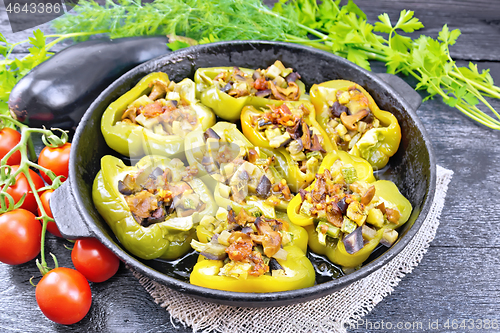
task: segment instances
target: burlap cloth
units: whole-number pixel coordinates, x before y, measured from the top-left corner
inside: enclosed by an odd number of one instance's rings
[[[134,274],[154,300],[168,311],[172,318],[184,325],[192,326],[193,332],[241,332],[250,333],[261,332],[266,333],[285,332],[289,333],[302,332],[345,332],[350,323],[354,323],[374,308],[386,296],[392,292],[402,278],[416,267],[422,259],[435,235],[439,224],[439,218],[444,205],[447,188],[452,177],[453,171],[437,166],[437,182],[435,197],[430,211],[421,228],[408,245],[391,261],[380,269],[368,276],[328,296],[301,304],[280,307],[262,308],[244,308],[221,305],[205,302],[185,295],[140,275],[136,271]]]

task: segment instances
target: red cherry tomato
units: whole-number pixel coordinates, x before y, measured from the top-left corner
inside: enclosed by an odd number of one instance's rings
[[[47,147],[49,146],[44,147],[40,153],[38,160],[38,164],[41,166],[51,170],[58,176],[63,176],[61,180],[64,181],[68,178],[68,168],[70,151],[71,147],[71,143],[67,143],[62,146],[55,148]],[[42,177],[48,184],[52,184],[52,182],[46,174],[42,172]]]
[[[58,267],[45,274],[36,287],[36,299],[39,307],[46,317],[57,323],[67,325],[73,324],[84,318],[90,309],[92,300],[91,290],[89,284],[83,275],[76,270],[64,267]]]
[[[21,134],[15,130],[7,127],[0,130],[0,160],[15,146],[20,142],[21,138]],[[21,153],[17,150],[7,161],[7,165],[13,165],[20,164],[21,158]]]
[[[24,209],[16,209],[0,215],[0,261],[7,264],[14,265],[25,263],[35,258],[40,253],[42,228],[40,223],[36,218],[34,214]]]
[[[77,240],[74,245],[71,256],[74,267],[90,281],[95,282],[102,282],[107,280],[113,276],[117,271],[119,267],[119,260],[117,256],[95,238],[88,238]]]
[[[25,173],[21,173],[16,177],[15,182],[5,191],[13,197],[15,204],[19,201],[24,194],[26,194],[25,200],[20,208],[26,209],[35,214],[37,212],[38,206],[34,195],[24,174]],[[37,190],[45,185],[41,177],[37,173],[30,169],[29,173]],[[12,167],[12,173],[14,173],[20,166],[16,165]]]
[[[46,213],[49,217],[53,218],[50,207],[49,202],[50,204],[50,197],[52,196],[53,190],[45,190],[40,197],[43,207]],[[59,237],[63,238],[55,222],[53,221],[49,221],[47,225],[47,230],[52,234],[58,237]],[[38,216],[42,215],[39,207],[38,210]]]

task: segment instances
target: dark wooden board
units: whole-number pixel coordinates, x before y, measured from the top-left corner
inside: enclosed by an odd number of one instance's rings
[[[428,325],[438,320],[439,326],[434,332],[495,332],[500,330],[484,329],[453,329],[444,327],[446,320],[462,322],[492,320],[500,321],[499,283],[500,269],[500,214],[498,214],[500,179],[500,133],[478,124],[436,99],[424,102],[417,112],[431,137],[439,165],[454,170],[455,174],[451,182],[437,235],[419,266],[402,280],[393,293],[385,298],[372,312],[365,316],[359,327],[348,330],[354,332],[394,331],[417,332],[430,331]],[[191,328],[174,327],[167,312],[157,305],[128,270],[122,266],[117,275],[107,282],[91,285],[93,293],[93,305],[89,314],[79,323],[69,326],[54,324],[42,315],[36,304],[33,287],[28,283],[31,276],[40,277],[33,262],[15,267],[0,264],[0,332],[20,331],[29,332],[190,332]],[[462,35],[451,49],[452,56],[460,60],[459,65],[467,65],[469,60],[478,61],[479,68],[490,68],[493,78],[500,83],[500,45],[498,41],[500,30],[500,2],[495,0],[468,1],[464,0],[421,1],[409,0],[357,0],[357,4],[367,13],[370,22],[374,22],[379,14],[387,11],[394,23],[401,9],[412,9],[425,26],[421,33],[436,37],[443,24],[448,24],[450,29],[461,28]],[[62,265],[72,267],[69,252],[62,246],[68,242],[49,236],[48,251],[54,252]],[[382,323],[422,323],[422,328],[403,330],[375,329]],[[0,33],[9,32],[5,12],[0,9]],[[28,38],[29,31],[15,34],[5,34],[10,41],[17,41]],[[373,71],[384,72],[384,66],[374,63]],[[500,110],[500,101],[494,101],[493,106]],[[49,28],[45,24],[41,30],[47,32]],[[17,52],[26,51],[21,47]]]

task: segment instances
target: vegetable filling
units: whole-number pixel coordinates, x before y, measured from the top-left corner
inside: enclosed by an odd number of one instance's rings
[[[336,99],[328,101],[330,113],[330,119],[327,124],[329,129],[329,133],[333,134],[333,138],[340,149],[346,151],[352,149],[359,139],[369,130],[373,128],[377,128],[381,126],[379,119],[376,118],[369,107],[369,100],[363,93],[354,86],[344,90],[338,90],[336,93]]]
[[[270,275],[287,275],[282,266],[278,263],[277,259],[286,260],[287,253],[282,247],[291,242],[292,236],[288,231],[289,225],[285,220],[251,216],[242,208],[237,216],[232,209],[228,211],[220,207],[215,217],[204,216],[199,225],[213,233],[213,237],[206,244],[195,240],[191,241],[191,246],[209,260],[223,260],[225,265],[220,269],[219,275],[242,279],[246,279],[248,275],[257,277],[265,274]]]
[[[140,170],[136,173],[126,174],[123,180],[118,180],[118,189],[123,196],[134,218],[140,225],[145,227],[165,221],[168,217],[185,217],[204,210],[206,205],[201,199],[194,189],[188,183],[198,172],[197,167],[186,167],[181,173],[173,172],[168,168],[162,169],[158,167],[153,170],[147,169]]]
[[[260,115],[253,118],[253,124],[259,131],[263,131],[266,137],[269,141],[271,147],[276,148],[285,147],[290,154],[291,158],[298,163],[301,171],[304,172],[314,169],[313,166],[317,166],[323,159],[323,153],[327,153],[323,146],[324,139],[320,132],[314,127],[307,124],[303,119],[309,115],[310,111],[302,103],[299,107],[293,106],[291,110],[288,105],[283,104],[279,106],[270,106],[268,110]]]
[[[203,156],[202,162],[208,173],[212,175],[219,183],[220,192],[222,196],[240,204],[245,204],[248,196],[255,197],[262,199],[266,199],[266,203],[274,206],[278,205],[281,199],[288,201],[292,198],[291,192],[285,180],[277,178],[270,168],[274,163],[274,157],[270,157],[262,158],[258,148],[247,148],[242,145],[227,143],[215,133],[212,129],[208,129],[204,134],[206,145],[206,150],[212,152],[212,154]],[[219,148],[214,150],[214,146]]]
[[[300,75],[291,68],[285,68],[281,61],[277,60],[274,64],[264,70],[260,69],[255,70],[251,75],[242,71],[238,67],[234,67],[232,71],[224,71],[218,74],[213,80],[217,88],[222,91],[235,98],[247,96],[253,96],[277,100],[290,101],[295,101],[299,99],[300,95],[300,91],[299,87],[295,81],[300,79]]]
[[[149,86],[152,88],[149,96],[143,95],[128,106],[121,117],[121,121],[143,126],[157,134],[166,135],[174,135],[183,136],[199,127],[201,123],[197,113],[189,100],[185,98],[182,85],[171,81],[168,83],[157,79]]]
[[[390,246],[397,238],[397,232],[391,229],[390,224],[394,227],[399,224],[400,212],[395,206],[385,202],[377,196],[375,186],[364,181],[358,180],[355,168],[337,159],[330,169],[326,169],[324,173],[316,175],[316,181],[310,190],[299,190],[302,202],[298,210],[303,214],[314,217],[319,242],[323,245],[331,244],[335,246],[338,241],[343,241],[346,251],[351,255],[362,249],[364,245],[374,238],[379,228],[388,228],[384,235],[385,245]]]

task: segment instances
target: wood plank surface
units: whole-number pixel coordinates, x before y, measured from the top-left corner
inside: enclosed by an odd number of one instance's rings
[[[355,327],[348,332],[499,332],[500,329],[485,329],[484,320],[500,320],[500,215],[497,210],[500,205],[500,133],[478,124],[436,99],[424,102],[417,112],[431,138],[438,164],[455,172],[449,188],[437,235],[419,266],[402,280],[393,293],[387,297]],[[169,314],[157,304],[123,265],[116,276],[104,283],[92,284],[93,304],[89,314],[79,323],[69,326],[64,326],[53,323],[42,315],[36,304],[33,287],[28,283],[31,276],[39,277],[34,261],[20,266],[10,266],[0,263],[0,332],[191,332],[190,328],[172,325]],[[358,6],[367,13],[370,22],[374,22],[379,14],[387,12],[394,22],[402,9],[412,9],[425,26],[420,33],[436,37],[443,24],[462,30],[462,35],[451,49],[452,55],[463,65],[477,60],[480,68],[490,68],[493,78],[500,84],[500,1],[494,0],[469,1],[465,0],[418,1],[414,0],[357,0]],[[62,266],[72,267],[69,251],[64,248],[67,241],[48,236],[48,250],[56,254]],[[4,8],[0,12],[0,30],[11,42],[26,39],[30,32],[9,33]],[[454,329],[444,327],[447,319],[450,325],[454,319],[459,323],[465,322],[465,328]],[[422,327],[416,326],[409,329],[395,329],[397,323],[421,323]],[[393,329],[375,329],[382,322],[393,324]],[[373,71],[384,72],[384,66],[374,63]],[[500,111],[500,101],[494,101],[493,106]],[[428,326],[438,320],[437,330]],[[48,32],[50,28],[44,24],[41,31]],[[469,330],[470,320],[474,321],[474,328]],[[483,321],[482,329],[478,328],[479,319]],[[16,52],[25,52],[26,48],[21,47]]]

